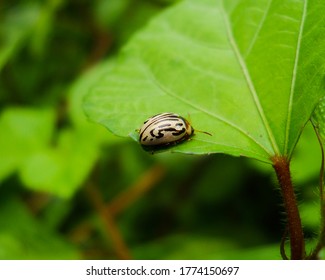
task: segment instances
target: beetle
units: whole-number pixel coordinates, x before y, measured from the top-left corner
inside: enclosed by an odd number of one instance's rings
[[[173,113],[161,113],[156,115],[155,115],[145,121],[141,128],[139,132],[139,141],[142,146],[145,150],[157,150],[166,147],[170,145],[175,145],[189,139],[194,134],[194,130],[190,123],[184,118],[177,114]],[[206,132],[202,132],[210,135],[212,134]]]

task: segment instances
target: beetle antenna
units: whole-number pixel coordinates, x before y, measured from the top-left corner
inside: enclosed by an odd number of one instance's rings
[[[203,131],[197,130],[195,128],[195,132],[198,132],[206,134],[210,136],[213,136],[211,133]]]

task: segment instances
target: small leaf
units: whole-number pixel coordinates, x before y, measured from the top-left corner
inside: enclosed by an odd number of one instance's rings
[[[325,22],[323,15],[325,3],[319,0],[281,1],[214,0],[194,1],[188,0],[174,6],[153,20],[150,25],[131,40],[122,53],[115,70],[100,79],[84,103],[85,111],[91,119],[102,124],[114,133],[121,136],[128,136],[141,126],[145,119],[155,114],[163,112],[173,112],[190,117],[194,128],[209,132],[212,136],[197,133],[191,141],[175,146],[171,150],[186,153],[226,153],[237,156],[242,155],[271,163],[271,157],[275,155],[286,155],[290,157],[302,130],[322,92],[325,58],[323,54],[325,47],[323,38]]]
[[[89,175],[99,157],[101,149],[103,144],[113,144],[124,139],[115,136],[108,132],[102,127],[94,123],[89,122],[83,113],[81,105],[83,97],[86,93],[96,82],[96,78],[103,74],[103,66],[107,67],[111,67],[112,63],[110,62],[95,67],[80,77],[71,87],[69,94],[69,101],[68,114],[73,126],[59,131],[55,145],[49,146],[32,154],[25,163],[21,166],[20,173],[21,179],[27,187],[31,189],[49,193],[65,198],[71,197],[83,184]]]
[[[29,158],[21,168],[21,177],[25,185],[29,188],[54,194],[66,198],[71,197],[79,187],[81,187],[92,169],[99,155],[99,148],[96,142],[94,141],[81,131],[78,131],[72,130],[65,130],[60,133],[57,146],[54,148],[48,148],[33,154]]]
[[[47,109],[42,109],[20,108],[9,108],[2,112],[0,119],[0,129],[1,133],[0,142],[0,180],[4,178],[21,167],[23,163],[27,160],[29,156],[36,152],[44,149],[50,142],[54,128],[54,111]]]
[[[113,67],[113,61],[109,60],[107,62],[97,65],[88,71],[72,84],[69,93],[69,108],[68,113],[74,128],[67,130],[61,132],[56,152],[60,159],[60,174],[55,181],[46,180],[50,190],[57,195],[65,197],[70,197],[79,188],[89,175],[100,155],[103,145],[113,145],[124,140],[110,133],[104,128],[88,120],[85,115],[82,109],[82,101],[87,92],[96,85],[98,77],[105,75],[106,70]]]

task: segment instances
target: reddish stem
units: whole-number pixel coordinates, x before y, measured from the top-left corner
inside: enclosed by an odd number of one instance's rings
[[[290,174],[289,162],[287,158],[283,156],[274,156],[272,159],[274,168],[279,182],[282,194],[287,217],[288,228],[290,240],[291,258],[293,260],[298,260],[305,259],[305,245],[304,238],[301,221],[293,186]]]

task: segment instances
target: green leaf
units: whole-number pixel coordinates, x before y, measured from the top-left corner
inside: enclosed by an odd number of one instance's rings
[[[106,75],[106,72],[113,68],[115,64],[113,60],[109,60],[105,62],[97,64],[97,65],[86,72],[77,79],[71,86],[69,90],[68,100],[69,104],[68,113],[73,125],[79,128],[85,128],[87,127],[92,130],[97,130],[102,132],[107,131],[100,126],[89,121],[85,115],[82,108],[82,102],[86,94],[94,87],[95,87],[98,81],[98,77],[102,77]],[[107,135],[104,137],[108,137]]]
[[[28,158],[36,152],[44,149],[50,142],[54,127],[54,110],[46,109],[14,108],[9,108],[2,112],[0,119],[0,129],[1,133],[0,142],[0,181],[21,167]]]
[[[273,155],[286,155],[290,157],[301,132],[321,94],[325,62],[323,37],[325,24],[323,14],[325,3],[319,0],[303,1],[284,0],[286,1],[211,0],[195,1],[182,1],[153,20],[149,26],[135,36],[125,48],[114,71],[99,79],[84,104],[85,111],[91,119],[104,125],[114,133],[121,136],[134,135],[135,129],[139,128],[145,119],[155,114],[163,112],[174,112],[190,118],[194,129],[210,132],[212,136],[197,133],[191,141],[175,146],[171,150],[186,153],[226,153],[237,156],[242,155],[270,163]]]
[[[99,157],[103,144],[113,144],[124,139],[113,135],[97,124],[92,123],[88,121],[83,113],[81,105],[83,97],[89,89],[94,85],[97,77],[103,75],[103,69],[111,66],[113,62],[109,62],[102,65],[100,64],[81,76],[71,87],[69,93],[69,101],[68,114],[72,124],[72,127],[64,129],[58,132],[56,144],[33,153],[21,167],[20,172],[22,180],[27,187],[31,189],[49,193],[65,198],[71,197],[83,184],[89,175]]]
[[[99,155],[99,148],[94,141],[86,136],[90,135],[77,130],[67,129],[60,133],[57,146],[53,148],[50,148],[37,152],[30,156],[21,169],[21,177],[25,185],[30,188],[36,190],[51,193],[66,198],[71,197],[78,188],[81,187],[92,169]]]

